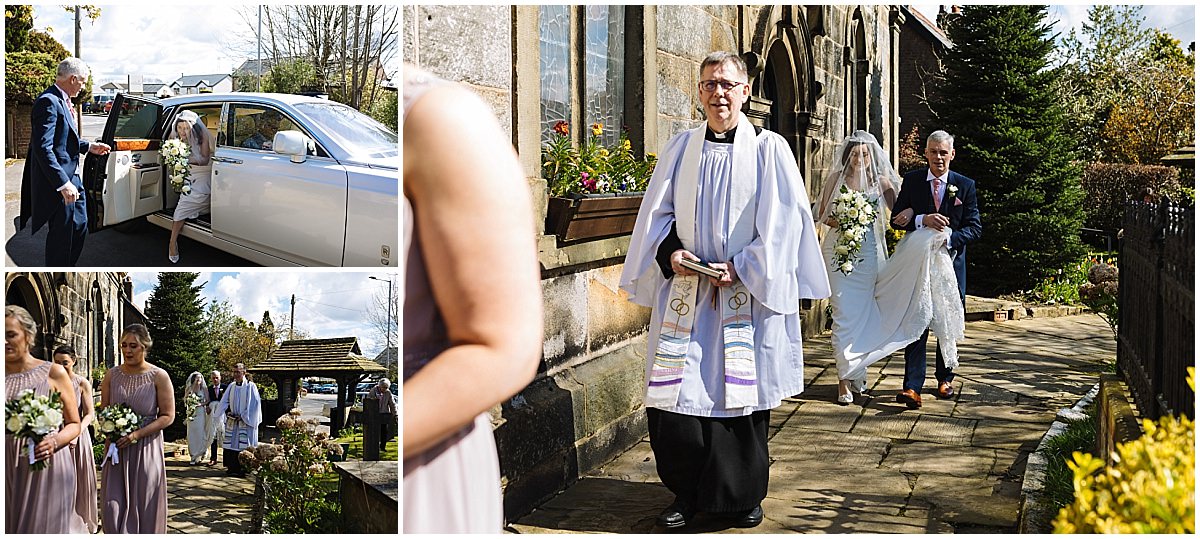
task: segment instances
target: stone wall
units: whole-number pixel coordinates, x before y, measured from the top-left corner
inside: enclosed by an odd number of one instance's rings
[[[96,272],[32,273],[16,272],[6,274],[6,299],[9,304],[21,305],[30,311],[39,325],[39,346],[35,354],[46,360],[58,345],[72,345],[76,350],[78,355],[75,372],[87,378],[96,367],[106,368],[119,364],[117,336],[127,322],[125,312],[132,291],[124,273]]]
[[[5,158],[24,158],[29,146],[31,135],[31,117],[32,109],[31,105],[10,103],[5,103]]]

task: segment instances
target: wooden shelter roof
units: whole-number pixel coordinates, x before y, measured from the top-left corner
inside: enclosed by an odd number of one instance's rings
[[[253,373],[278,373],[313,374],[356,373],[363,374],[381,372],[387,372],[385,368],[369,358],[363,356],[356,337],[343,337],[326,339],[304,339],[284,341],[276,351],[266,360],[247,370]]]

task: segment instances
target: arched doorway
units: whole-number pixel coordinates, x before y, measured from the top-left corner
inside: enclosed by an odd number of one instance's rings
[[[801,7],[780,7],[774,9],[767,36],[758,44],[760,48],[746,55],[756,64],[751,66],[752,92],[748,115],[763,127],[779,134],[787,141],[811,195],[818,187],[811,171],[810,149],[811,131],[817,129],[813,117],[818,91],[814,76],[814,64],[810,38]]]
[[[6,278],[6,290],[5,301],[6,305],[15,305],[20,306],[28,310],[38,329],[38,342],[31,350],[31,354],[42,359],[47,359],[51,357],[51,352],[55,342],[54,335],[55,329],[52,324],[47,323],[56,320],[52,308],[56,304],[51,296],[51,288],[38,280],[30,274],[20,273],[9,273]]]

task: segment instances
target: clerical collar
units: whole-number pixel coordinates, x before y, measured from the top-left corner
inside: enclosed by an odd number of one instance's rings
[[[240,387],[242,384],[243,386],[243,381],[238,381],[234,383]]]
[[[737,126],[723,133],[717,133],[712,130],[711,127],[706,127],[705,141],[720,143],[733,143],[736,134]]]

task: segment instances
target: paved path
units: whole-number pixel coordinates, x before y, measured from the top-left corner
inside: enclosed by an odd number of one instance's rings
[[[213,467],[189,465],[189,457],[185,456],[167,457],[168,507],[168,533],[250,533],[252,507],[254,503],[254,484],[252,480],[226,476],[222,461]]]
[[[1115,340],[1102,318],[1089,314],[1080,316],[969,323],[956,379],[957,396],[944,402],[934,399],[931,363],[921,410],[911,411],[894,401],[903,379],[903,356],[900,352],[870,367],[870,398],[859,397],[852,406],[834,404],[837,380],[828,336],[805,343],[806,390],[773,411],[770,432],[771,476],[763,524],[751,530],[727,529],[724,521],[700,515],[681,532],[787,533],[925,533],[1016,532],[1021,483],[1027,458],[1060,409],[1071,405],[1092,387],[1105,363],[1115,358]],[[653,526],[656,516],[674,497],[658,481],[648,439],[640,443],[507,528],[515,533],[566,533],[589,532],[640,533],[664,531]]]

